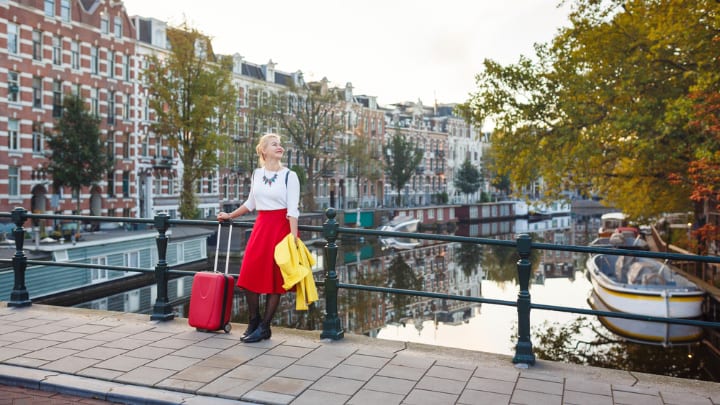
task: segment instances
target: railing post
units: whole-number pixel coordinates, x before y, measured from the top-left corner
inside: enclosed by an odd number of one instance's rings
[[[169,227],[169,216],[166,214],[157,214],[154,219],[155,227],[158,231],[156,242],[158,250],[158,262],[155,268],[155,276],[157,288],[157,296],[151,316],[151,320],[159,320],[164,321],[174,319],[174,314],[168,298],[168,274],[167,255],[168,238],[165,234]]]
[[[530,339],[530,310],[531,302],[529,290],[529,284],[531,268],[530,258],[531,248],[531,239],[529,235],[525,234],[520,234],[517,239],[517,245],[518,253],[520,258],[517,263],[520,288],[517,301],[518,321],[518,341],[516,347],[516,352],[512,363],[522,363],[530,365],[535,365],[535,357],[532,350],[532,343]]]
[[[27,211],[21,207],[17,207],[11,212],[12,221],[16,226],[13,232],[15,241],[16,251],[13,257],[14,286],[10,296],[10,300],[7,305],[10,307],[23,307],[30,306],[33,302],[29,299],[29,295],[25,285],[25,278],[27,263],[27,257],[25,256],[23,248],[25,235],[25,231],[22,224],[27,220]]]
[[[335,242],[337,235],[339,226],[335,220],[336,212],[333,208],[327,208],[326,213],[327,219],[323,226],[323,234],[326,239],[324,267],[325,273],[325,299],[326,303],[325,316],[323,323],[323,330],[321,334],[321,339],[328,339],[337,340],[342,339],[344,335],[338,315],[337,305],[338,299],[338,280],[336,270],[336,261],[338,248]]]

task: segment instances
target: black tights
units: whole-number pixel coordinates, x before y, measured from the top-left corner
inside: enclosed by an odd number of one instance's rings
[[[265,310],[264,315],[262,318],[262,322],[265,327],[269,326],[276,311],[279,304],[281,295],[279,294],[266,294]],[[249,291],[245,291],[246,300],[248,305],[249,319],[251,320],[260,317],[259,300],[259,294]]]

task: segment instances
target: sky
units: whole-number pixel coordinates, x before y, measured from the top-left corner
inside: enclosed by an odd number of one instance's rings
[[[491,59],[505,65],[517,62],[521,54],[532,58],[534,54],[533,44],[550,42],[561,27],[567,26],[568,7],[557,8],[558,0],[433,0],[304,0],[247,1],[243,0],[123,0],[129,16],[153,17],[177,26],[185,20],[193,27],[210,36],[217,54],[241,54],[250,63],[263,64],[271,60],[276,64],[276,70],[288,73],[302,71],[306,82],[328,78],[332,85],[344,87],[348,82],[352,83],[354,94],[377,96],[380,105],[419,100],[424,104],[465,102],[475,88],[475,75],[480,72],[484,59]]]

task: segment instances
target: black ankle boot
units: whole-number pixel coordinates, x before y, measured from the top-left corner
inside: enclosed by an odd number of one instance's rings
[[[248,335],[241,339],[245,343],[253,343],[268,339],[271,337],[271,333],[270,326],[263,323],[261,323],[252,333]]]
[[[257,315],[254,317],[249,319],[248,327],[242,335],[241,339],[243,339],[254,332],[257,329],[261,322],[261,319],[259,315]]]

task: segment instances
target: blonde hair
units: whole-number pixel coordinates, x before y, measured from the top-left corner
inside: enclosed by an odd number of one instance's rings
[[[261,136],[256,147],[256,152],[259,158],[259,163],[261,167],[265,165],[265,160],[263,155],[263,151],[267,145],[270,141],[270,138],[276,138],[280,142],[280,135],[273,133],[268,133]]]

